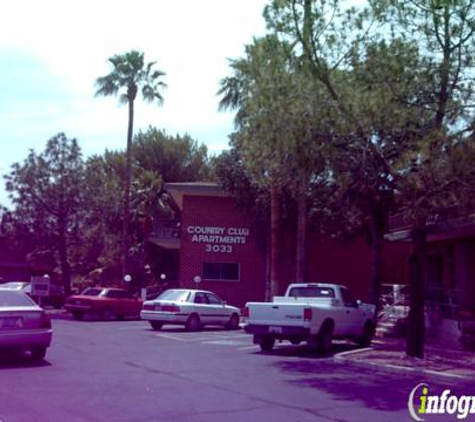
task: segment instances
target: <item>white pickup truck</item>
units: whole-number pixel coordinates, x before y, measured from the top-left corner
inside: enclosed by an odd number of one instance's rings
[[[354,300],[349,290],[344,286],[333,284],[309,283],[295,283],[288,286],[285,296],[275,296],[272,302],[248,302],[243,310],[244,328],[247,333],[253,334],[255,344],[259,344],[262,350],[267,351],[273,348],[276,340],[287,340],[296,345],[303,341],[307,341],[310,346],[320,351],[326,352],[331,349],[333,339],[350,339],[355,341],[364,348],[370,345],[375,330],[374,315],[374,306]]]

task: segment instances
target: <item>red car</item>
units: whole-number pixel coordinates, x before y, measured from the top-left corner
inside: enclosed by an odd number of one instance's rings
[[[71,313],[75,319],[80,320],[86,315],[93,315],[105,320],[115,318],[138,317],[142,307],[142,301],[130,294],[127,290],[119,288],[103,287],[86,288],[82,294],[67,297],[64,308]]]

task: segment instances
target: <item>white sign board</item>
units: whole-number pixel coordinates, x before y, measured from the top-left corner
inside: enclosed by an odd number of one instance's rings
[[[34,296],[42,297],[49,296],[50,292],[50,287],[51,281],[50,277],[39,276],[35,276],[31,278],[31,295]]]

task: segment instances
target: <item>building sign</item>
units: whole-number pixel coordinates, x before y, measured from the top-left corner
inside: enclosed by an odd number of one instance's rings
[[[233,253],[235,245],[246,245],[250,232],[249,228],[243,227],[232,227],[210,226],[188,226],[186,230],[188,235],[191,237],[191,242],[204,244],[205,250],[206,252],[217,253]]]

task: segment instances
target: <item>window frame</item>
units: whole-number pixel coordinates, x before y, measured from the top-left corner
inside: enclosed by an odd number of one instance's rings
[[[207,281],[216,282],[241,282],[241,263],[237,262],[202,262],[202,279]],[[223,278],[223,266],[236,266],[235,271],[236,269],[237,278]],[[209,274],[206,274],[205,265],[215,265],[219,267],[219,277],[215,278],[209,277]]]

